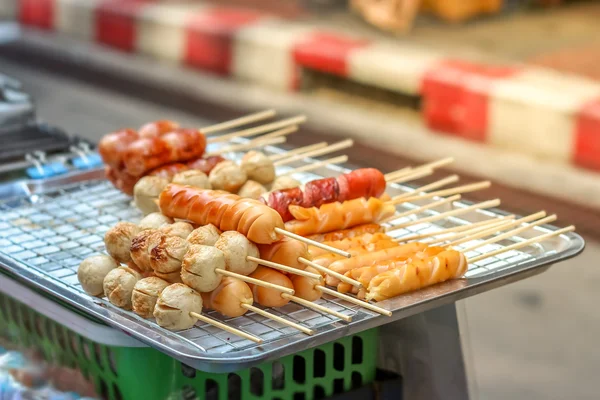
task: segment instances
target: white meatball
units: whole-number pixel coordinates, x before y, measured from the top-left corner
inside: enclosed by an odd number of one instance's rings
[[[139,224],[140,229],[158,229],[165,225],[174,223],[173,219],[164,215],[159,212],[154,212],[149,214],[142,219]]]
[[[172,182],[178,184],[183,185],[187,185],[204,189],[211,189],[212,187],[207,175],[201,170],[196,170],[195,169],[184,171],[179,173],[174,176]]]
[[[258,182],[252,180],[248,180],[240,189],[237,194],[241,197],[255,199],[259,199],[262,194],[267,192],[266,188]]]
[[[258,265],[256,262],[247,260],[247,256],[259,258],[260,254],[256,245],[248,240],[245,236],[240,233],[233,231],[227,231],[222,234],[214,246],[225,254],[225,261],[227,270],[244,275],[248,275],[255,271]]]
[[[277,177],[271,186],[271,191],[281,190],[295,188],[300,186],[301,182],[289,176],[284,175],[284,176]]]
[[[224,190],[235,194],[247,180],[247,175],[234,161],[226,160],[216,165],[209,174],[209,180],[213,189],[218,190]]]
[[[97,255],[84,259],[80,264],[77,273],[78,279],[85,292],[93,296],[100,296],[104,294],[103,283],[106,276],[109,272],[119,266],[117,262],[112,257],[105,255]]]
[[[131,243],[130,252],[131,259],[141,271],[152,271],[151,261],[152,249],[159,245],[164,234],[158,230],[152,229],[147,229],[142,231],[134,237]]]
[[[181,272],[182,271],[178,270],[177,271],[169,273],[165,273],[155,272],[152,274],[157,277],[166,281],[171,284],[177,283],[181,283],[183,282],[181,278]]]
[[[173,236],[177,236],[183,239],[186,239],[194,229],[192,225],[186,222],[176,222],[169,225],[163,225],[159,230],[167,235]]]
[[[207,225],[194,229],[187,238],[187,240],[190,244],[210,246],[214,246],[217,241],[222,233],[216,226],[212,224]]]
[[[222,279],[222,275],[216,272],[217,268],[225,270],[226,266],[225,260],[225,256],[221,250],[211,246],[191,245],[183,260],[181,274],[181,278],[184,283],[199,292],[209,292],[217,288]]]
[[[169,183],[168,179],[156,176],[144,176],[134,185],[134,201],[137,207],[141,210],[144,215],[159,211],[159,208],[155,201],[159,196],[162,191]]]
[[[157,277],[148,277],[140,280],[135,284],[132,295],[132,303],[133,311],[144,318],[152,318],[154,309],[159,296],[164,289],[169,286],[168,282]]]
[[[183,284],[176,283],[165,288],[160,295],[157,301],[153,314],[159,326],[172,330],[182,330],[192,328],[197,321],[197,318],[191,315],[192,312],[200,314],[202,311],[202,298],[199,293]]]
[[[108,253],[119,262],[124,263],[131,261],[130,252],[131,242],[134,237],[139,233],[140,229],[137,225],[129,222],[119,222],[105,233],[104,241]]]
[[[112,304],[128,310],[132,308],[132,297],[133,289],[138,280],[143,277],[136,271],[130,268],[121,266],[110,271],[106,276],[103,283],[104,294]]]
[[[275,178],[275,168],[273,162],[262,152],[252,150],[246,153],[243,157],[241,163],[241,167],[246,173],[249,179],[252,179],[262,184],[266,184],[272,182]]]
[[[189,245],[187,241],[176,236],[170,236],[166,235],[161,232],[156,232],[160,239],[157,239],[159,243],[150,250],[150,266],[155,273],[168,274],[180,271],[183,258],[188,249]]]

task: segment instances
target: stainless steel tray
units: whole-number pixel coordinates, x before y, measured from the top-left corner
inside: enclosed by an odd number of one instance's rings
[[[399,319],[540,273],[554,263],[575,256],[584,249],[584,241],[579,235],[570,233],[515,251],[511,251],[471,265],[465,279],[455,280],[379,303],[394,312],[392,317],[385,317],[334,298],[322,298],[319,303],[353,317],[351,324],[293,304],[270,311],[314,329],[316,335],[308,336],[252,313],[230,320],[211,311],[209,315],[261,337],[265,341],[258,345],[202,323],[187,331],[173,332],[160,328],[156,323],[115,307],[105,300],[91,297],[83,292],[77,280],[76,272],[81,259],[104,251],[103,233],[119,220],[137,221],[141,216],[130,203],[131,199],[114,189],[103,177],[102,171],[97,170],[40,182],[20,181],[0,186],[0,265],[10,274],[96,316],[113,326],[197,369],[213,372],[235,371],[269,359],[274,359],[354,333]],[[505,213],[498,210],[470,212],[460,218],[450,218],[435,224],[419,224],[394,233],[399,236],[478,221]],[[520,236],[480,249],[484,252],[556,229],[550,226],[532,228]],[[296,176],[304,181],[323,176],[335,176],[345,169],[333,166]],[[393,195],[412,189],[408,186],[393,185],[387,192]],[[399,205],[401,212],[424,203]],[[421,216],[446,211],[447,207],[425,212]],[[466,207],[465,203],[455,203],[454,207]],[[300,165],[311,160],[303,160],[295,165]],[[281,149],[269,148],[272,153]]]

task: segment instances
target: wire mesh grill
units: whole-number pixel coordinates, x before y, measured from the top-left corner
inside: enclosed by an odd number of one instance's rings
[[[0,203],[0,252],[36,270],[48,279],[56,280],[82,296],[86,296],[77,280],[77,267],[84,258],[104,252],[103,236],[106,231],[120,220],[137,221],[142,215],[130,204],[131,199],[115,189],[107,181],[95,180],[63,187],[58,190],[10,199]],[[195,327],[178,333],[182,339],[207,352],[226,353],[257,346],[252,342],[204,323],[198,323]],[[298,334],[297,330],[253,313],[235,318],[226,318],[215,312],[207,312],[209,316],[260,337],[267,342]],[[543,250],[535,245],[519,251],[510,251],[470,265],[466,278],[479,276],[516,265],[530,259]],[[310,310],[293,302],[283,307],[268,311],[310,328],[317,328],[340,322],[338,318]],[[393,236],[399,237],[430,232],[495,216],[493,212],[479,211],[467,214],[471,219],[450,218],[434,223],[417,224],[393,232]],[[359,311],[359,307],[333,297],[325,296],[316,303],[353,317]],[[513,238],[469,252],[466,256],[475,256],[524,239]],[[446,209],[428,210],[420,215],[433,215]],[[398,223],[413,220],[418,216],[412,216],[397,220]],[[115,308],[107,300],[98,299],[104,306]],[[404,210],[417,206],[413,204],[401,205]],[[463,243],[462,248],[472,246],[475,242]],[[401,186],[390,189],[399,193]],[[314,179],[312,175],[307,174],[305,180]],[[142,318],[130,313],[141,322]]]

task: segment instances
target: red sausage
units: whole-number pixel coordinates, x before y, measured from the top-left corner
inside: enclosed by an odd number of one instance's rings
[[[165,120],[158,120],[144,125],[140,127],[138,132],[140,137],[145,138],[149,138],[156,137],[161,135],[175,130],[179,128],[179,124],[173,121]]]
[[[140,138],[137,132],[131,129],[124,129],[105,135],[98,144],[98,150],[105,164],[115,168],[120,168],[123,160],[122,159],[124,152],[130,144]]]
[[[197,157],[201,157],[205,150],[206,146],[206,140],[203,134],[197,130],[193,129],[178,129],[155,138],[142,138],[130,144],[124,154],[123,159],[126,171],[130,174],[135,176],[139,176],[152,169],[169,163],[185,161]]]

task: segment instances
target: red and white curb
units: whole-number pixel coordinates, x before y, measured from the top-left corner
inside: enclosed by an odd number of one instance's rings
[[[568,163],[600,171],[600,83],[526,65],[487,65],[480,62],[453,59],[447,55],[421,48],[369,40],[338,32],[325,31],[294,21],[280,19],[258,11],[201,4],[169,4],[138,0],[4,0],[0,5],[0,17],[17,19],[24,25],[62,33],[115,48],[181,64],[201,70],[281,90],[295,91],[302,86],[302,69],[310,69],[342,77],[349,80],[421,98],[423,117],[428,127],[435,131],[562,163]]]

